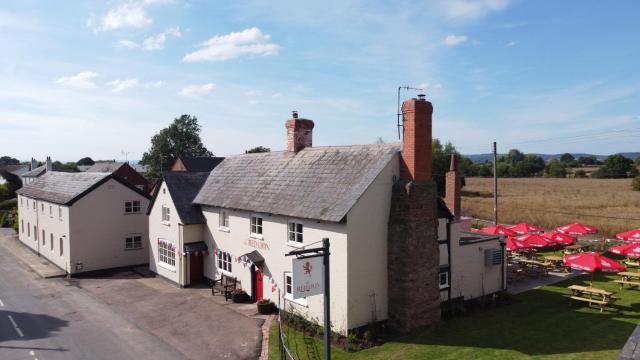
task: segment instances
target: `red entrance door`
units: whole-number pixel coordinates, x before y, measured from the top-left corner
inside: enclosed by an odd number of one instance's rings
[[[258,269],[257,268],[255,273],[256,279],[256,301],[259,301],[263,299],[263,273]]]

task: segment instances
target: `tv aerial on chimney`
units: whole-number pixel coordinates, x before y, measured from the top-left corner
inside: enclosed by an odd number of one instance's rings
[[[400,119],[402,115],[400,98],[401,96],[401,91],[403,90],[407,91],[411,90],[420,91],[424,90],[420,88],[416,88],[408,86],[399,86],[397,90],[397,124],[398,138],[401,139],[401,133],[400,128],[404,126]]]

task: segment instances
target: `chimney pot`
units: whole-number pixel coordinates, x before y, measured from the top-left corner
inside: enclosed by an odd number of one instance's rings
[[[292,113],[292,118],[297,119],[298,117],[298,112],[295,110],[293,110]]]
[[[456,219],[459,219],[461,215],[461,197],[462,179],[458,176],[457,171],[457,157],[456,153],[451,155],[450,171],[446,173],[445,196],[445,203]]]
[[[418,94],[417,97],[418,95],[418,100],[422,101],[426,101],[426,97],[425,99],[426,95],[424,94]]]

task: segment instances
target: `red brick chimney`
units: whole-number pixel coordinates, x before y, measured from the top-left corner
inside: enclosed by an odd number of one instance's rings
[[[431,103],[425,100],[424,95],[419,95],[417,100],[416,98],[405,101],[402,105],[403,123],[403,146],[401,166],[401,179],[419,182],[432,181],[432,119],[433,107]]]
[[[297,111],[292,111],[292,118],[286,121],[285,126],[287,129],[287,150],[290,152],[297,152],[307,147],[312,147],[312,131],[314,127],[314,123],[312,120],[299,118]]]
[[[461,215],[461,177],[458,176],[457,171],[457,157],[454,153],[451,156],[450,170],[446,173],[445,200],[445,203],[450,211],[452,212],[456,219],[459,219]]]

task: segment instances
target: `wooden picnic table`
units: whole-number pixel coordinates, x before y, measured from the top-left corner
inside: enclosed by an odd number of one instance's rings
[[[614,280],[614,282],[619,283],[621,288],[626,284],[632,286],[640,286],[640,272],[620,272],[617,274],[623,278],[619,280]]]
[[[543,262],[535,260],[534,260],[521,259],[517,261],[526,268],[537,270],[541,271],[541,274],[546,276],[547,275],[549,270],[553,269],[554,265],[548,262]]]
[[[567,288],[572,291],[572,295],[569,297],[573,300],[587,302],[590,306],[592,303],[598,305],[600,309],[600,312],[603,312],[603,307],[612,303],[616,300],[615,293],[601,289],[592,287],[588,287],[577,285],[572,285]]]
[[[629,267],[640,267],[640,262],[636,261],[638,260],[632,260],[628,259],[624,261],[624,264]]]
[[[576,244],[574,245],[566,246],[564,249],[565,254],[571,254],[576,253],[583,252],[585,247],[584,245]]]
[[[571,268],[564,265],[563,258],[564,257],[556,256],[546,256],[544,260],[554,265],[555,269],[564,271],[569,272],[571,271]]]

